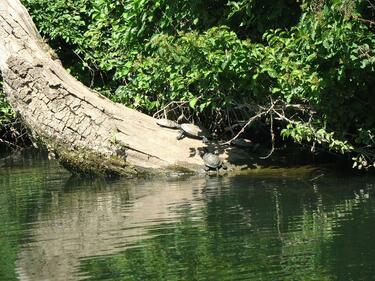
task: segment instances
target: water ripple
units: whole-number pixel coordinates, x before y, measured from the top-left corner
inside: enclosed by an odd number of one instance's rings
[[[0,270],[0,280],[6,280],[2,272],[16,276],[21,280],[218,280],[346,280],[358,275],[358,280],[370,280],[375,273],[372,261],[375,257],[374,245],[371,239],[375,220],[374,179],[361,177],[344,178],[336,177],[322,177],[312,183],[299,178],[245,176],[178,179],[130,180],[109,181],[72,178],[55,163],[38,156],[35,160],[18,161],[0,171],[0,250],[4,253],[0,258],[0,263],[5,265],[6,271]]]

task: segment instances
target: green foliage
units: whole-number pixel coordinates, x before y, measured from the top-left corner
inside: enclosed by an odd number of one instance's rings
[[[238,108],[249,105],[259,105],[265,107],[270,100],[277,100],[287,105],[296,104],[309,109],[281,111],[282,136],[313,145],[320,142],[329,149],[341,153],[354,152],[366,158],[368,163],[372,163],[375,158],[372,148],[375,129],[375,116],[369,113],[375,110],[375,97],[371,94],[375,84],[374,65],[375,34],[372,26],[367,24],[373,17],[373,11],[360,0],[305,0],[300,2],[285,0],[211,0],[207,1],[137,0],[114,1],[104,0],[57,0],[47,4],[42,0],[24,0],[41,32],[52,40],[72,74],[101,89],[110,98],[149,113],[153,113],[176,101],[184,112],[188,111],[189,117],[213,125],[211,129],[224,128],[226,121],[238,115],[248,119],[251,113],[238,112]],[[70,48],[75,55],[69,54]]]
[[[119,1],[97,0],[93,1],[81,0],[72,0],[68,1],[62,0],[54,1],[46,5],[44,0],[24,0],[25,5],[31,10],[34,19],[42,33],[55,40],[61,40],[73,47],[74,51],[84,59],[83,65],[93,66],[102,71],[114,71],[115,78],[122,79],[131,69],[134,61],[147,50],[143,47],[154,34],[164,33],[176,35],[180,31],[189,31],[193,29],[203,30],[217,23],[216,16],[216,0],[206,1],[201,0],[189,1],[181,1],[163,0],[153,1],[149,0]]]
[[[273,92],[280,92],[288,101],[297,100],[303,100],[326,110],[341,101],[336,98],[342,98],[343,102],[361,94],[367,94],[368,89],[374,81],[370,74],[374,69],[375,58],[371,52],[375,44],[375,35],[369,32],[367,27],[360,22],[346,17],[341,11],[339,5],[334,5],[326,8],[318,14],[308,12],[303,16],[299,25],[287,32],[279,30],[273,31],[265,34],[268,44],[266,56],[267,65],[270,69],[268,72],[270,76],[278,76]]]
[[[375,54],[371,51],[375,49],[375,36],[366,25],[356,19],[361,16],[355,12],[354,2],[342,1],[336,1],[331,5],[323,5],[319,11],[307,11],[301,19],[300,23],[289,31],[276,30],[266,33],[264,37],[268,43],[265,54],[265,71],[273,78],[272,91],[283,98],[288,102],[306,103],[315,110],[320,124],[325,124],[324,129],[332,135],[333,131],[339,139],[348,140],[343,142],[330,137],[323,137],[331,149],[343,152],[352,151],[357,146],[369,145],[372,140],[370,132],[375,128],[375,118],[368,113],[375,110],[372,89],[375,84]],[[318,140],[321,136],[315,134],[319,132],[319,128],[304,130],[311,127],[300,124],[293,129],[300,128],[300,134],[284,133],[300,142],[302,138],[310,140],[314,134]],[[353,144],[348,146],[347,141]]]
[[[282,137],[290,137],[301,144],[304,141],[316,143],[323,145],[327,145],[329,149],[335,151],[339,152],[343,154],[352,151],[353,147],[346,141],[340,141],[334,137],[334,132],[327,132],[324,128],[316,129],[316,127],[310,126],[308,124],[300,122],[293,123],[289,123],[281,132]]]
[[[141,87],[138,91],[142,98],[137,98],[136,104],[146,111],[154,109],[154,103],[148,101],[149,96],[142,97],[143,83],[134,82],[133,77],[139,74],[140,69],[155,68],[149,65],[158,60],[166,60],[165,56],[170,53],[186,55],[187,48],[181,51],[177,50],[164,50],[164,54],[154,52],[164,48],[178,49],[186,40],[192,46],[194,38],[213,27],[225,24],[242,37],[260,37],[264,30],[271,27],[283,27],[295,20],[290,20],[283,11],[289,14],[299,12],[299,6],[288,3],[291,1],[273,1],[247,0],[235,1],[213,0],[205,1],[201,0],[187,1],[160,0],[156,1],[146,0],[118,1],[98,0],[94,1],[80,0],[57,0],[47,4],[42,0],[24,0],[25,5],[29,8],[40,31],[53,40],[52,44],[57,46],[59,55],[68,56],[68,61],[77,60],[66,54],[66,48],[71,49],[81,59],[73,64],[68,62],[64,63],[73,74],[88,82],[98,77],[94,73],[91,80],[84,73],[84,69],[106,74],[106,80],[104,86],[115,89],[121,84],[136,83]],[[201,46],[206,49],[203,53],[211,52],[211,56],[216,56],[212,42],[202,42],[210,36],[218,36],[211,41],[224,41],[226,35],[215,28],[200,36],[199,43],[190,47],[197,49]],[[206,58],[201,62],[196,63],[191,68],[203,66],[211,72],[217,70],[209,66]],[[239,59],[243,65],[243,51],[229,50],[232,60],[236,60],[236,55],[240,55]],[[189,60],[185,60],[177,62],[181,66],[175,68],[188,68]],[[122,101],[134,102],[134,93],[129,93],[129,98],[121,97]],[[239,74],[234,74],[231,80],[243,79],[242,68]],[[174,94],[163,91],[158,95],[165,95],[164,101]],[[175,61],[170,59],[163,64],[174,63],[167,66],[173,70]],[[167,41],[157,48],[154,44],[164,39]],[[222,53],[226,48],[225,43],[220,45]],[[242,82],[233,81],[233,83],[243,87]],[[243,91],[234,87],[231,92]],[[228,35],[232,41],[234,36],[228,31]],[[197,98],[201,93],[197,92],[192,94]],[[246,45],[238,40],[237,45]],[[211,81],[206,81],[205,85],[211,85]],[[230,49],[233,42],[228,42]],[[187,85],[178,85],[182,88]],[[125,91],[121,90],[122,97]],[[214,58],[217,62],[221,59]]]
[[[195,32],[181,33],[177,38],[163,34],[155,35],[145,47],[152,55],[139,58],[135,63],[134,69],[126,85],[119,87],[115,95],[116,100],[129,104],[141,109],[145,107],[150,110],[164,105],[173,100],[189,102],[190,107],[200,112],[208,108],[218,108],[249,102],[251,97],[248,92],[252,85],[251,73],[254,62],[250,54],[253,47],[249,41],[239,40],[236,35],[224,27],[220,28],[213,28],[202,34]]]

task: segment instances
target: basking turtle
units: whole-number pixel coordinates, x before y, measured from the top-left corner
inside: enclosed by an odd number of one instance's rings
[[[207,143],[208,142],[207,135],[208,135],[204,129],[200,127],[193,124],[188,123],[184,123],[180,125],[180,132],[177,138],[179,140],[185,137],[185,136],[193,138],[202,139],[203,143]]]
[[[212,170],[216,170],[216,171],[218,175],[219,170],[223,165],[223,163],[221,159],[215,154],[208,152],[207,148],[205,148],[200,154],[204,162],[206,171]]]
[[[176,122],[172,120],[167,119],[163,118],[165,119],[157,119],[156,123],[160,126],[163,127],[174,129],[176,129],[180,128],[180,124],[179,124]]]
[[[204,163],[206,167],[206,170],[214,169],[218,171],[218,170],[222,165],[222,160],[216,155],[212,153],[205,153],[202,158],[203,158]]]

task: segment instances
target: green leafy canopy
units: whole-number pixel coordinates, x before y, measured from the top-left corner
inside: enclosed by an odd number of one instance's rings
[[[374,99],[372,92],[375,82],[374,68],[375,58],[374,51],[375,43],[373,9],[363,1],[350,0],[309,0],[301,1],[281,0],[196,0],[190,1],[152,0],[58,0],[46,3],[42,0],[24,0],[40,30],[51,42],[72,74],[91,86],[96,87],[111,99],[151,114],[174,102],[178,104],[172,115],[184,114],[190,120],[194,119],[210,125],[210,129],[220,132],[228,125],[248,119],[254,112],[242,110],[256,105],[267,108],[270,100],[276,100],[294,110],[277,109],[282,116],[275,120],[279,123],[281,136],[312,145],[320,144],[328,149],[341,153],[361,155],[368,164],[374,161],[373,138],[375,130]],[[259,126],[269,126],[269,118],[260,120]]]

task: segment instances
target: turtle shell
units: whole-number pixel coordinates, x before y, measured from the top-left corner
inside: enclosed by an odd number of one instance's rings
[[[216,155],[212,153],[205,153],[202,158],[203,160],[205,165],[210,168],[216,169],[220,167],[221,167],[222,163],[221,159]]]
[[[180,125],[180,128],[188,135],[194,136],[197,137],[202,137],[206,136],[206,132],[200,127],[193,124],[188,123],[184,123]]]
[[[156,123],[160,126],[163,127],[175,129],[180,128],[180,125],[176,122],[172,120],[166,119],[157,119]]]

